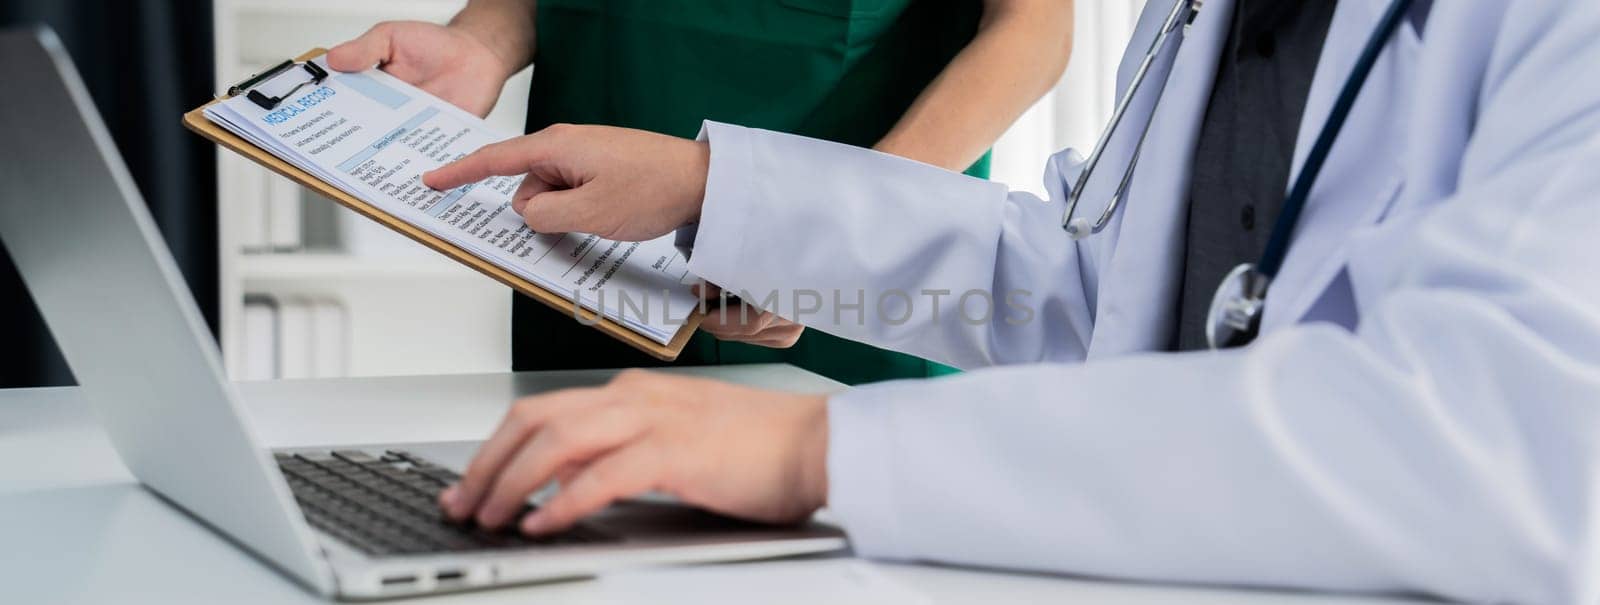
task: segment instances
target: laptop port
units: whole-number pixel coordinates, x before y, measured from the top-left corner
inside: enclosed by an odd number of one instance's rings
[[[448,570],[446,571],[440,571],[435,574],[436,581],[441,584],[462,581],[465,575],[463,571],[459,570]]]
[[[401,576],[386,576],[382,578],[381,583],[385,586],[391,586],[411,584],[415,583],[417,580],[417,576],[413,575],[403,575]]]

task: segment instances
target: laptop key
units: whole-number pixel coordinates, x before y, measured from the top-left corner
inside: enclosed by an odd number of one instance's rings
[[[331,453],[336,458],[356,464],[364,464],[382,462],[378,459],[365,452],[358,450],[336,450]]]
[[[430,467],[428,468],[421,468],[416,471],[417,473],[435,480],[442,484],[448,485],[458,482],[461,478],[459,474],[442,467]]]
[[[445,521],[437,505],[437,496],[444,486],[459,479],[455,472],[404,451],[389,451],[379,458],[358,450],[341,450],[330,453],[306,452],[274,456],[309,521],[320,530],[370,555],[388,555],[565,546],[617,540],[616,538],[582,525],[564,533],[535,537],[524,536],[511,527],[492,532],[469,524],[458,524]]]

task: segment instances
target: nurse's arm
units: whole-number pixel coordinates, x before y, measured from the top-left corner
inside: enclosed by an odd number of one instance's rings
[[[452,18],[450,26],[468,31],[504,60],[514,74],[531,63],[536,47],[536,0],[470,0],[467,5]]]
[[[967,168],[983,154],[1017,118],[1052,87],[1061,77],[1070,53],[1073,31],[1073,0],[986,0],[977,35],[921,94],[891,131],[874,148],[957,171]]]

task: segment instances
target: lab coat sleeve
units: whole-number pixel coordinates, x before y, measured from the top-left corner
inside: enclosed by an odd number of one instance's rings
[[[839,394],[830,401],[829,503],[863,555],[1150,580],[1413,593],[1484,602],[1593,603],[1600,598],[1600,275],[1600,86],[1591,75],[1600,61],[1600,9],[1587,0],[1545,9],[1515,2],[1493,36],[1497,49],[1475,101],[1480,108],[1454,196],[1408,220],[1393,220],[1363,232],[1348,268],[1362,314],[1357,331],[1312,324],[1278,330],[1247,349],[1222,353],[1152,354],[1099,362],[988,369],[936,381],[886,383]]]
[[[1422,591],[1459,600],[1542,603],[1596,601],[1600,528],[1600,273],[1595,272],[1599,143],[1534,200],[1535,217],[1519,218],[1490,191],[1419,224],[1397,270],[1400,278],[1375,296],[1358,332],[1311,326],[1281,330],[1242,352],[1139,356],[1089,364],[1034,365],[988,369],[936,381],[886,383],[839,394],[830,401],[829,503],[862,555],[1153,580],[1370,591]]]
[[[1082,360],[1093,321],[1076,247],[1058,226],[1062,203],[1043,201],[1028,193],[1008,193],[1006,186],[874,151],[795,136],[708,122],[701,136],[712,143],[706,198],[696,231],[690,271],[749,302],[814,329],[966,368],[1046,360]],[[1062,174],[1076,166],[1074,153],[1062,153],[1050,161],[1045,180],[1054,197],[1061,195]]]

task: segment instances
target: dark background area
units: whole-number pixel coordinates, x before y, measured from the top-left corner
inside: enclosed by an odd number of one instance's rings
[[[180,115],[214,96],[211,1],[205,0],[0,0],[0,28],[46,25],[54,29],[65,44],[171,250],[210,327],[215,334],[218,308],[216,182],[214,147],[181,127]],[[73,379],[8,256],[0,247],[0,388],[73,385]],[[5,199],[1,203],[48,203],[48,199]]]

